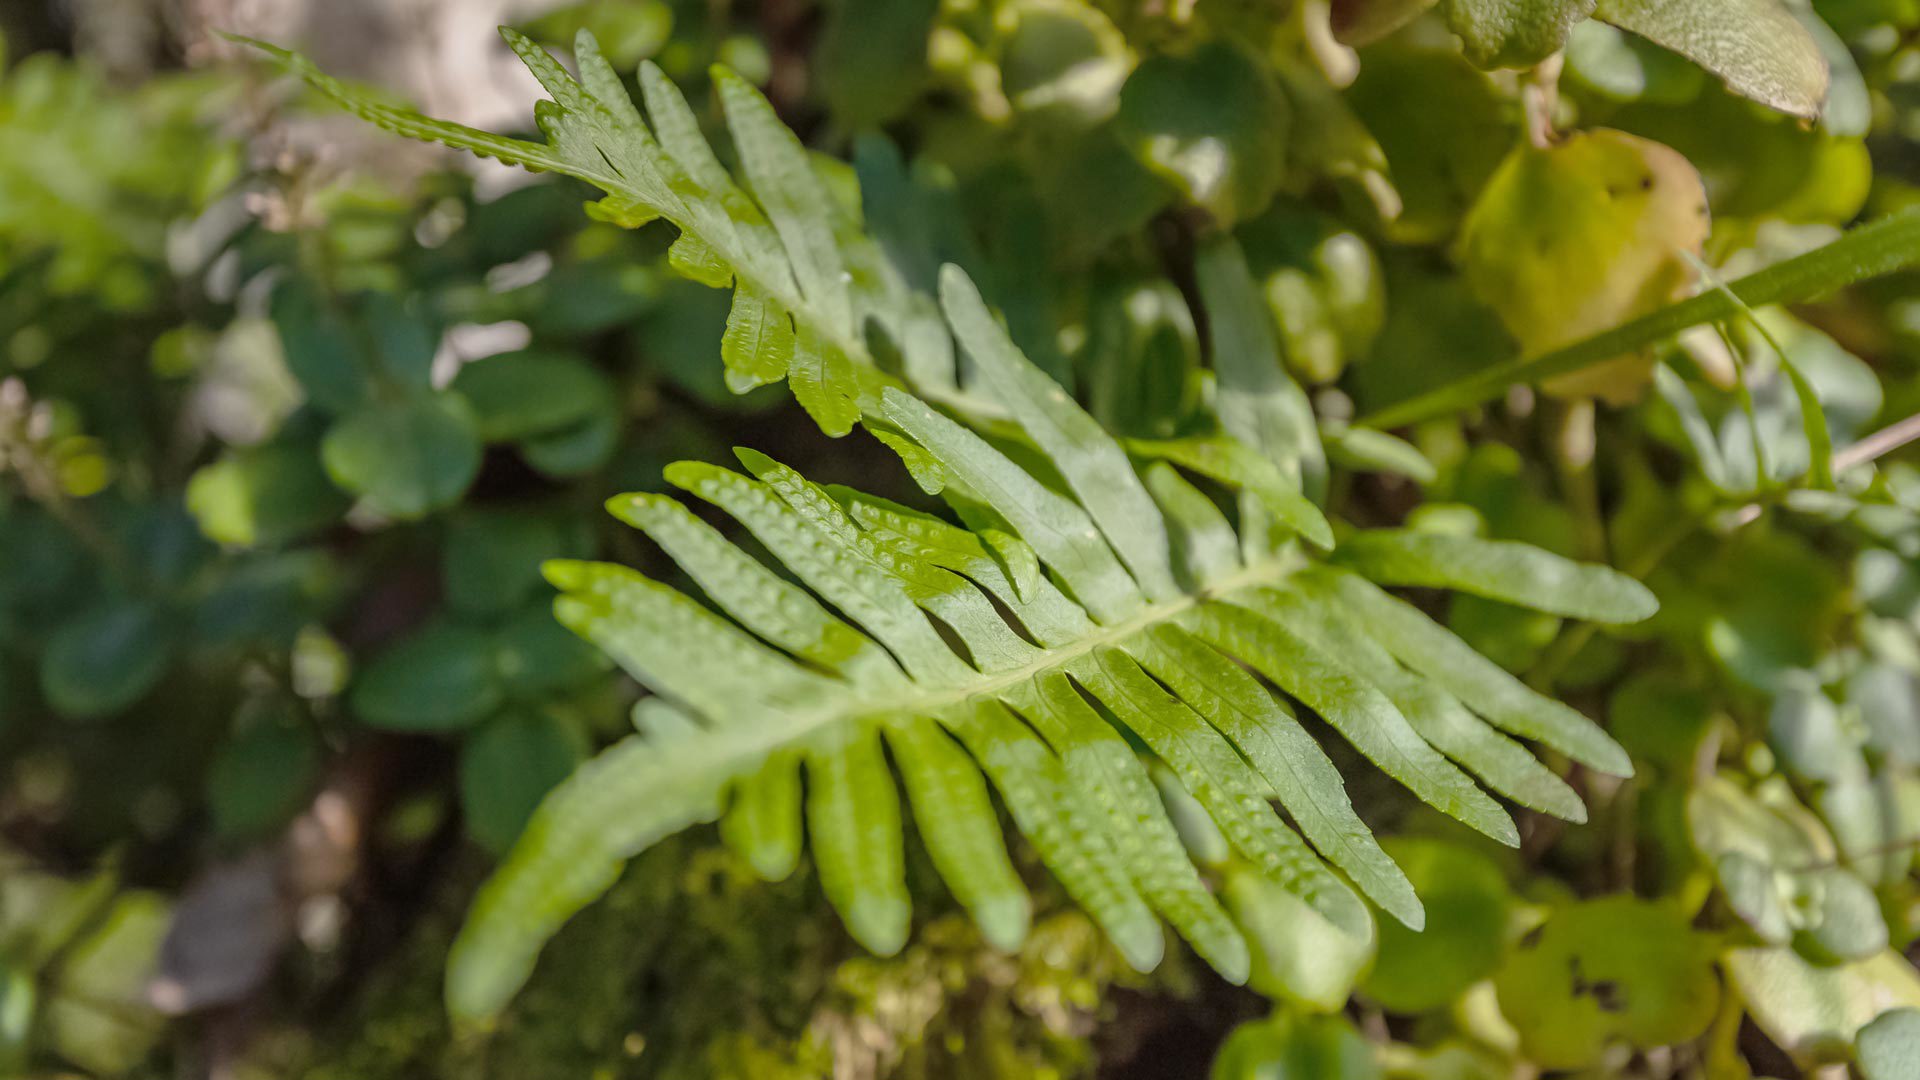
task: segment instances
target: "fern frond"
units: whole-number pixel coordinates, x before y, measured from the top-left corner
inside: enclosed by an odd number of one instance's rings
[[[861,422],[958,511],[964,527],[846,488],[824,488],[756,451],[738,451],[744,473],[690,461],[669,467],[668,482],[729,515],[788,571],[777,575],[671,497],[624,495],[609,510],[653,539],[704,593],[706,604],[625,567],[576,561],[549,564],[559,620],[601,648],[655,694],[634,711],[635,731],[550,794],[475,905],[450,957],[449,1008],[466,1021],[492,1017],[528,976],[543,941],[611,884],[623,862],[670,833],[711,820],[757,874],[781,879],[809,846],[823,890],[856,940],[880,954],[899,950],[909,934],[903,801],[939,874],[991,943],[1011,949],[1026,935],[1031,905],[1003,843],[993,794],[1045,864],[1136,968],[1152,968],[1164,953],[1163,919],[1229,980],[1248,978],[1250,949],[1184,847],[1155,781],[1171,775],[1243,860],[1299,897],[1329,932],[1366,940],[1374,931],[1367,900],[1412,927],[1425,919],[1418,897],[1351,806],[1340,773],[1293,711],[1302,705],[1418,798],[1503,843],[1518,832],[1495,795],[1578,822],[1586,813],[1575,793],[1515,739],[1533,739],[1603,772],[1629,773],[1625,752],[1584,716],[1531,690],[1380,584],[1450,587],[1576,617],[1629,621],[1649,614],[1652,597],[1628,578],[1516,545],[1392,532],[1362,533],[1327,557],[1335,532],[1312,500],[1327,460],[1304,392],[1289,378],[1245,260],[1229,236],[1206,241],[1194,266],[1212,333],[1219,434],[1121,445],[1019,350],[964,272],[943,269],[937,299],[911,290],[833,198],[802,146],[757,92],[723,68],[713,74],[740,168],[727,170],[676,87],[650,64],[639,72],[643,113],[587,35],[576,44],[577,81],[540,47],[508,31],[508,39],[552,97],[536,110],[546,144],[505,139],[400,111],[325,76],[297,56],[261,46],[346,107],[390,130],[584,180],[607,193],[594,215],[630,227],[663,217],[680,231],[668,258],[687,277],[735,292],[721,350],[736,390],[784,379],[821,428],[838,436]],[[874,362],[868,332],[890,334],[915,393]],[[1023,439],[1018,462],[976,431],[988,417]],[[1199,483],[1239,493],[1232,521]],[[966,390],[957,381],[955,338],[970,362]]]
[[[908,291],[867,237],[849,225],[800,143],[757,89],[721,65],[711,73],[739,163],[738,178],[723,165],[679,88],[651,61],[642,65],[639,77],[645,117],[591,35],[583,30],[576,42],[577,81],[543,47],[508,27],[501,33],[551,97],[535,109],[546,144],[517,140],[422,116],[327,75],[299,54],[242,37],[349,111],[397,135],[438,143],[529,169],[572,176],[606,192],[593,216],[632,228],[662,218],[680,230],[669,260],[687,278],[735,292],[722,350],[728,384],[738,392],[786,378],[797,400],[827,434],[842,436],[878,404],[879,391],[900,381],[876,365],[865,331],[873,323],[894,340],[919,393],[960,406],[971,400],[957,389],[950,345],[928,297]]]
[[[1562,613],[1613,619],[1643,618],[1652,600],[1629,578],[1512,544],[1361,532],[1345,565],[1320,560],[1296,543],[1248,545],[1195,481],[1224,478],[1266,490],[1259,503],[1301,535],[1328,540],[1327,524],[1289,481],[1207,443],[1121,446],[1016,348],[963,273],[948,267],[940,289],[947,319],[986,387],[1053,469],[1043,479],[943,412],[892,386],[867,403],[901,449],[939,477],[972,529],[845,488],[824,488],[758,452],[739,451],[743,472],[683,461],[666,471],[671,484],[727,513],[792,575],[775,574],[669,496],[623,495],[609,509],[656,541],[702,590],[711,607],[620,565],[551,563],[559,617],[658,695],[630,735],[550,795],[505,863],[482,891],[452,954],[448,994],[453,1013],[471,1021],[495,1014],[526,977],[545,938],[611,883],[621,863],[671,831],[722,817],[722,836],[768,878],[792,871],[805,834],[825,892],[856,940],[882,954],[900,948],[908,933],[901,787],[935,867],[993,944],[1011,948],[1026,933],[1029,902],[1004,848],[990,789],[1054,875],[1138,968],[1159,962],[1164,919],[1229,980],[1248,977],[1249,948],[1184,849],[1138,746],[1165,765],[1242,857],[1301,898],[1330,931],[1365,938],[1374,931],[1365,898],[1412,927],[1424,921],[1419,898],[1353,810],[1338,771],[1292,710],[1302,704],[1419,799],[1509,845],[1518,833],[1495,794],[1577,822],[1586,814],[1575,794],[1513,738],[1536,739],[1600,771],[1630,773],[1626,754],[1584,715],[1539,695],[1373,581],[1466,588]]]

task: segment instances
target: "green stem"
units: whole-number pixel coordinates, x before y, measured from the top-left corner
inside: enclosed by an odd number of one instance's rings
[[[1536,382],[1574,372],[1648,346],[1695,325],[1734,318],[1746,306],[1801,302],[1868,279],[1920,266],[1920,206],[1891,214],[1859,227],[1823,247],[1773,265],[1732,283],[1726,290],[1711,290],[1544,355],[1508,361],[1360,418],[1358,425],[1388,429],[1468,408],[1496,398],[1512,384]]]

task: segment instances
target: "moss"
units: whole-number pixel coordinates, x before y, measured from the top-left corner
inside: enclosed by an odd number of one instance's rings
[[[252,1061],[259,1076],[299,1075],[314,1080],[410,1080],[427,1075],[506,1080],[689,1080],[719,1076],[798,1080],[993,1078],[1066,1078],[1086,1075],[1092,1067],[1092,1039],[1111,989],[1168,990],[1184,985],[1177,963],[1150,977],[1131,972],[1082,913],[1046,891],[1035,894],[1040,913],[1026,946],[1013,956],[986,948],[972,924],[916,872],[918,910],[927,913],[908,947],[892,958],[872,957],[851,944],[805,870],[777,885],[758,882],[733,855],[697,836],[666,842],[636,862],[604,900],[583,912],[550,944],[532,980],[492,1034],[456,1039],[440,1004],[442,964],[466,898],[452,895],[417,927],[398,954],[383,959],[349,1008],[314,1035],[291,1023],[259,1041]]]

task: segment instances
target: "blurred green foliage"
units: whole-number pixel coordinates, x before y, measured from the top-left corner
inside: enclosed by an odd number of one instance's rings
[[[996,954],[956,915],[914,841],[908,869],[924,924],[898,957],[862,956],[827,914],[809,873],[767,888],[699,831],[649,855],[567,932],[489,1041],[458,1038],[440,1012],[440,970],[460,909],[549,788],[628,726],[636,687],[552,619],[544,559],[615,557],[673,581],[671,565],[599,512],[616,492],[658,489],[666,462],[761,445],[808,472],[932,507],[880,446],[824,439],[781,386],[734,395],[721,352],[728,307],[666,223],[641,224],[572,180],[545,178],[499,194],[450,161],[406,183],[332,172],[322,161],[249,152],[260,131],[324,107],[268,91],[261,72],[222,67],[117,86],[82,57],[14,55],[0,74],[0,896],[0,1073],[170,1074],[202,1054],[191,1024],[167,1028],[148,992],[169,916],[200,867],[283,847],[322,791],[373,785],[351,885],[330,885],[346,936],[300,935],[278,946],[238,1075],[970,1076],[1195,1075],[1275,1077],[1755,1076],[1835,1062],[1871,1080],[1907,1075],[1920,985],[1906,954],[1920,937],[1920,473],[1898,453],[1848,461],[1846,448],[1920,409],[1920,278],[1911,271],[1666,340],[1594,385],[1532,389],[1387,435],[1347,422],[1515,357],[1628,319],[1698,285],[1684,251],[1729,281],[1834,240],[1846,226],[1914,206],[1920,177],[1920,7],[1894,0],[1668,4],[1737,34],[1701,37],[1644,4],[824,0],[790,25],[743,4],[592,0],[522,27],[562,51],[589,28],[623,76],[657,61],[719,136],[710,62],[769,87],[878,261],[849,271],[928,292],[943,262],[965,266],[1023,349],[1120,436],[1165,441],[1209,430],[1220,395],[1214,327],[1194,281],[1194,248],[1230,233],[1243,249],[1287,371],[1307,390],[1329,446],[1325,506],[1355,524],[1530,543],[1644,579],[1662,605],[1649,623],[1606,629],[1477,595],[1410,594],[1487,657],[1606,723],[1638,770],[1617,782],[1546,755],[1588,805],[1585,825],[1523,811],[1517,851],[1471,836],[1333,746],[1353,799],[1426,903],[1424,932],[1378,917],[1371,942],[1322,933],[1297,898],[1231,854],[1171,785],[1169,810],[1255,952],[1249,991],[1184,962],[1138,977],[1020,854],[1043,915],[1021,953]],[[1593,140],[1659,155],[1659,180],[1704,197],[1711,223],[1700,244],[1642,209],[1631,154],[1558,169]],[[1819,429],[1841,453],[1822,484]]]

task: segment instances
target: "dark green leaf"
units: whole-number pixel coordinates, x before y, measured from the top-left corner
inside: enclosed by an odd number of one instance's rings
[[[518,441],[575,427],[593,415],[598,407],[615,396],[609,380],[585,361],[568,353],[518,352],[472,361],[461,368],[452,385],[471,404],[479,436],[486,442]]]
[[[381,653],[356,676],[349,701],[356,716],[370,726],[403,731],[439,731],[467,727],[494,710],[504,697],[492,642],[484,632],[472,628],[445,622],[430,625]]]
[[[554,516],[521,510],[475,511],[455,516],[449,527],[443,557],[443,580],[449,606],[459,613],[484,616],[501,614],[522,608],[544,585],[539,566],[544,559],[576,555],[564,525]]]
[[[364,406],[337,423],[327,434],[321,445],[322,460],[331,479],[342,488],[365,499],[371,508],[385,516],[403,520],[421,517],[458,502],[478,473],[481,453],[473,412],[461,396],[441,393]]]
[[[1270,1019],[1242,1024],[1230,1034],[1213,1063],[1209,1080],[1378,1080],[1383,1074],[1371,1046],[1344,1017],[1320,1017],[1281,1013]]]
[[[495,634],[496,662],[505,692],[512,698],[535,703],[548,695],[574,689],[610,668],[603,656],[556,621],[548,605],[540,603],[506,622]]]
[[[237,547],[278,546],[301,538],[336,521],[349,504],[322,469],[316,447],[309,444],[277,443],[264,447],[233,450],[196,472],[186,488],[186,504],[208,537],[220,543]]]
[[[1215,41],[1186,56],[1158,55],[1143,62],[1126,81],[1116,122],[1121,137],[1139,160],[1221,224],[1230,225],[1259,213],[1270,201],[1284,169],[1289,108],[1270,72],[1237,46]]]
[[[334,415],[357,408],[368,396],[368,380],[362,342],[340,305],[303,279],[293,277],[274,291],[271,311],[279,332],[286,364],[316,407]]]
[[[207,795],[217,830],[226,838],[261,839],[286,823],[305,803],[316,780],[321,750],[311,733],[284,723],[261,722],[222,744],[211,765],[207,781]]]
[[[117,712],[135,703],[157,684],[169,667],[178,644],[160,609],[143,601],[122,599],[108,602],[73,617],[55,630],[40,660],[40,684],[49,704],[63,715],[79,718],[98,717]]]
[[[511,714],[491,721],[474,732],[462,745],[459,769],[461,802],[469,832],[491,851],[504,852],[513,844],[543,797],[572,771],[585,750],[578,736],[548,716]]]
[[[827,104],[842,125],[854,131],[890,121],[911,105],[929,77],[928,40],[939,6],[936,0],[840,0],[831,5],[815,59]]]

